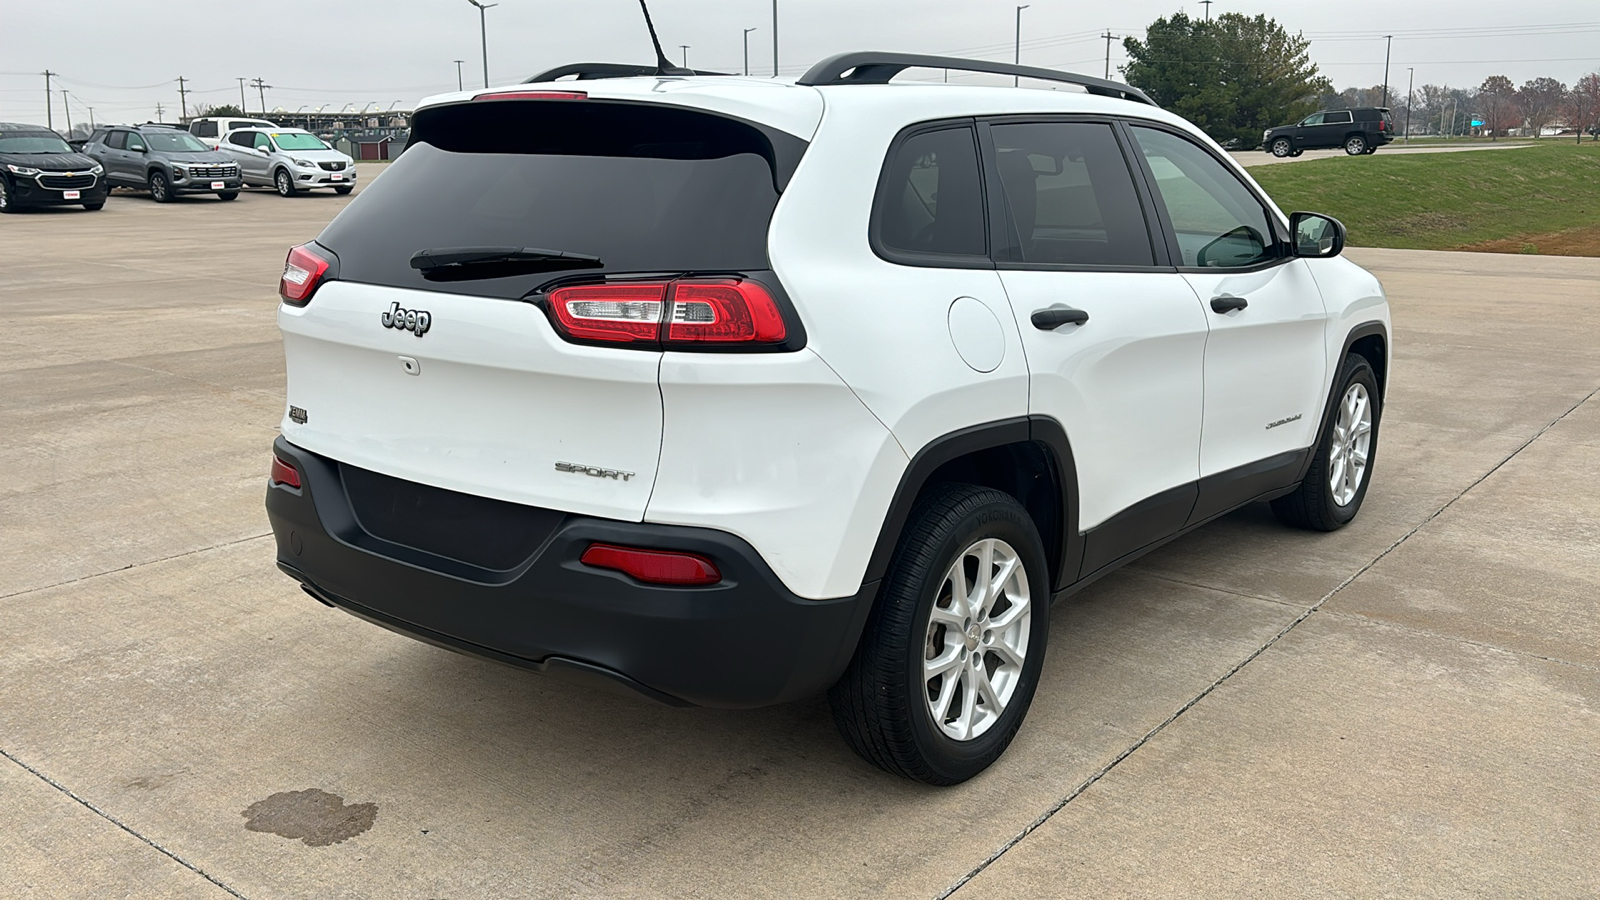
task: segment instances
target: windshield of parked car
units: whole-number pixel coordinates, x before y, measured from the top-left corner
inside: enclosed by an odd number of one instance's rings
[[[290,151],[297,150],[315,150],[328,149],[327,145],[317,136],[307,133],[273,133],[272,138],[280,150]]]
[[[74,152],[65,140],[54,134],[21,134],[17,135],[0,136],[0,153],[27,154],[41,154],[70,153]]]
[[[151,130],[143,134],[152,151],[185,153],[192,152],[207,152],[211,149],[187,132],[181,131],[161,131]]]

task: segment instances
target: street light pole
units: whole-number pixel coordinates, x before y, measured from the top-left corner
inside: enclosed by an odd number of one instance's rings
[[[1014,64],[1020,65],[1020,33],[1021,13],[1024,9],[1029,8],[1030,5],[1020,5],[1016,7],[1016,32],[1014,56]],[[1019,78],[1014,75],[1014,87],[1019,83]]]
[[[465,60],[453,60],[458,70],[458,91],[464,90],[464,86],[462,72],[462,66]]]
[[[682,66],[687,69],[687,51],[690,47],[690,45],[679,45],[682,52]]]
[[[778,19],[778,0],[773,0],[772,9],[772,35],[773,57],[773,78],[778,77],[779,71],[779,42]]]
[[[744,75],[748,77],[750,75],[749,56],[749,34],[758,29],[753,27],[743,29],[744,61]]]
[[[1408,67],[1408,94],[1405,143],[1409,143],[1411,124],[1411,110],[1414,99],[1414,67]]]
[[[486,16],[486,9],[500,5],[496,3],[483,3],[478,0],[469,0],[467,1],[480,10],[480,26],[482,45],[483,75],[485,88],[489,88],[489,73],[487,61]]]
[[[1387,109],[1388,104],[1389,84],[1390,51],[1392,48],[1392,35],[1386,35],[1386,55],[1383,88],[1383,102],[1379,105]]]

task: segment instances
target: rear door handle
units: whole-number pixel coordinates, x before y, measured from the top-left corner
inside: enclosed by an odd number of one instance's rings
[[[1227,295],[1211,298],[1210,305],[1214,312],[1221,314],[1244,309],[1249,305],[1246,299]]]
[[[1082,310],[1064,306],[1056,306],[1033,312],[1030,318],[1033,325],[1040,330],[1050,331],[1066,324],[1085,324],[1089,318],[1089,312]]]

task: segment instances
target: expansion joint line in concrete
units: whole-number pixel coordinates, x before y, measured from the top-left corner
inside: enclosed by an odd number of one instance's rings
[[[1579,408],[1600,394],[1600,388],[1596,388],[1544,426],[1526,441],[1419,523],[1410,529],[1376,556],[1329,591],[1276,634],[1246,656],[1226,672],[1078,785],[957,881],[937,896],[936,900],[946,900],[1002,857],[1069,804],[1162,732],[1169,726],[1318,611],[1332,598],[1370,570],[1407,541]]]
[[[7,750],[0,748],[0,755],[4,757],[101,818],[192,872],[198,875],[239,900],[248,900],[241,893],[171,850],[152,840],[34,767],[23,761]]]
[[[206,547],[186,551],[109,570],[89,574],[55,583],[28,588],[7,594],[0,594],[0,601],[95,579],[109,575],[130,571],[184,557],[208,552],[272,536],[272,532],[265,532]]]

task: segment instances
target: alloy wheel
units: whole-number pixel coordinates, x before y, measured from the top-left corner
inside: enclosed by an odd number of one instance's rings
[[[1372,407],[1367,389],[1363,384],[1355,383],[1350,386],[1340,404],[1332,436],[1329,464],[1329,485],[1334,500],[1340,507],[1347,506],[1355,499],[1368,469],[1372,426]]]
[[[923,695],[934,724],[947,736],[958,741],[969,741],[983,734],[998,721],[1018,688],[1028,648],[1032,614],[1027,572],[1017,551],[1004,540],[990,538],[977,541],[961,553],[945,574],[931,610],[924,642],[922,668]]]

